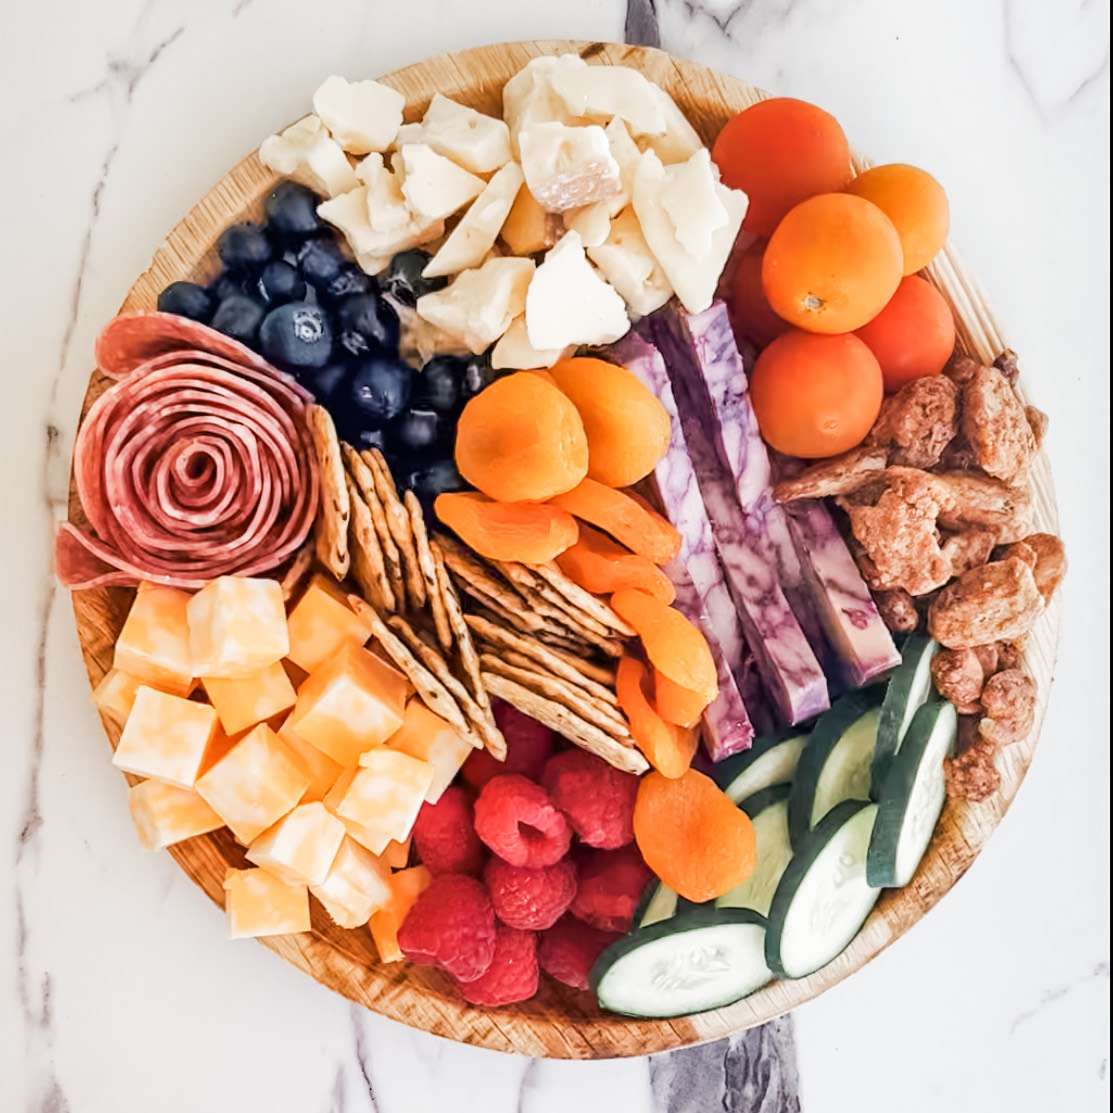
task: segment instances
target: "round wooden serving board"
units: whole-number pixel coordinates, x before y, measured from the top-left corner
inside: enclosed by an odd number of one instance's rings
[[[885,893],[854,943],[835,961],[808,979],[775,983],[729,1008],[671,1021],[637,1021],[599,1012],[590,993],[567,990],[544,977],[538,995],[528,1004],[488,1011],[470,1007],[459,998],[447,978],[429,968],[402,963],[380,965],[368,931],[337,929],[314,901],[311,933],[261,940],[265,945],[324,985],[380,1014],[437,1035],[498,1050],[561,1058],[602,1058],[659,1052],[717,1038],[766,1022],[813,998],[866,964],[928,912],[965,872],[1011,803],[1030,763],[1039,730],[1023,743],[1007,748],[1000,759],[1002,790],[979,806],[948,801],[933,842],[912,884]],[[381,78],[407,97],[407,120],[418,119],[435,90],[491,114],[501,115],[501,88],[532,56],[574,51],[593,63],[633,65],[670,92],[708,143],[730,115],[767,95],[751,85],[657,50],[613,44],[554,41],[535,41],[484,47],[436,57]],[[122,308],[153,308],[159,291],[172,280],[187,278],[207,280],[216,272],[215,240],[229,223],[258,216],[262,198],[277,178],[252,153],[226,174],[174,229],[129,292]],[[930,275],[953,307],[963,347],[988,363],[1005,344],[975,284],[949,247],[933,264]],[[73,596],[75,619],[90,681],[95,685],[111,666],[114,644],[134,593],[123,588],[76,592]],[[223,904],[222,882],[227,866],[243,867],[243,853],[226,830],[171,847],[170,854],[216,904]],[[1058,606],[1052,606],[1036,627],[1029,644],[1028,665],[1039,685],[1041,723],[1052,681],[1059,621]],[[1041,456],[1033,472],[1037,528],[1054,532],[1058,523],[1048,461]],[[109,383],[96,371],[91,378],[85,408]],[[83,520],[71,481],[70,518]],[[114,747],[119,731],[105,720],[105,729]]]

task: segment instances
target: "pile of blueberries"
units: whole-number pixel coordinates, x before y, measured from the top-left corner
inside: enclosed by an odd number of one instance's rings
[[[366,275],[343,251],[336,235],[317,215],[318,196],[300,184],[284,180],[265,198],[265,224],[238,223],[223,231],[217,245],[223,269],[209,285],[175,281],[160,292],[158,309],[197,320],[261,353],[270,363],[296,377],[332,415],[341,437],[361,449],[375,444],[385,451],[397,481],[427,503],[440,493],[465,487],[453,461],[455,423],[464,404],[489,383],[493,375],[485,358],[434,357],[418,372],[399,357],[399,316],[384,294],[400,305],[413,306],[419,296],[445,285],[445,279],[424,279],[420,274],[429,256],[417,250],[399,253],[378,280]]]

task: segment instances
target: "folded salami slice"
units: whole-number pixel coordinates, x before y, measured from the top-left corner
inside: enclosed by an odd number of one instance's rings
[[[64,522],[55,540],[55,563],[60,580],[71,588],[135,584],[141,580],[194,589],[220,574],[254,575],[274,570],[298,551],[313,525],[319,498],[316,463],[305,415],[310,396],[292,379],[268,366],[232,360],[204,350],[169,351],[140,364],[95,401],[79,430],[74,453],[74,480],[90,532]]]

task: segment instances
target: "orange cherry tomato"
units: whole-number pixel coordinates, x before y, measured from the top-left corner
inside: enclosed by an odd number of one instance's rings
[[[770,98],[751,106],[730,119],[716,138],[712,153],[726,185],[746,191],[750,203],[742,227],[759,236],[769,236],[783,216],[799,202],[819,194],[843,190],[852,177],[849,148],[845,134],[835,118],[815,105],[792,98]]]
[[[840,454],[859,444],[877,419],[883,396],[881,368],[869,348],[853,334],[825,336],[794,330],[773,341],[759,356],[750,379],[750,394],[763,438],[777,451],[800,458],[822,458]]]
[[[850,332],[867,323],[889,302],[902,277],[903,254],[900,239],[889,218],[874,204],[849,194],[824,194],[801,203],[785,216],[770,239],[765,250],[762,271],[763,286],[771,308],[784,319],[804,330],[829,334]]]
[[[747,338],[761,348],[792,327],[774,312],[770,306],[762,284],[762,265],[765,248],[765,241],[755,241],[738,258],[728,286],[727,304],[732,326],[737,336]]]
[[[855,333],[871,350],[879,363],[887,392],[895,392],[912,379],[939,374],[952,354],[955,342],[955,323],[950,309],[940,292],[929,282],[915,274],[904,278],[890,301],[878,315]]]
[[[946,195],[939,182],[924,170],[905,164],[890,164],[872,168],[859,175],[847,188],[848,192],[872,202],[885,212],[896,228],[901,241],[904,258],[903,273],[908,276],[928,265],[943,246],[949,229],[949,207]]]

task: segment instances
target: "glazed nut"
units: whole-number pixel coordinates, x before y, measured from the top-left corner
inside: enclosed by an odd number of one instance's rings
[[[875,593],[874,598],[879,611],[886,626],[891,632],[906,633],[914,632],[920,624],[920,616],[912,596],[902,589],[892,589]]]
[[[930,376],[911,381],[884,401],[878,418],[868,437],[869,444],[889,446],[891,462],[896,465],[926,469],[936,465],[958,430],[958,387],[946,376]]]
[[[963,386],[961,430],[964,438],[971,448],[979,466],[989,475],[1011,483],[1023,476],[1036,449],[1035,439],[1023,405],[1008,379],[996,368],[982,368]]]
[[[978,655],[973,648],[943,649],[936,653],[931,662],[932,677],[937,692],[954,705],[960,715],[975,715],[981,710],[981,693],[986,680],[986,674]]]
[[[996,793],[1000,785],[1000,775],[995,766],[996,745],[989,739],[979,733],[975,742],[964,750],[944,761],[944,772],[947,795],[975,803],[984,800]]]
[[[980,696],[987,718],[1011,724],[1017,735],[1014,741],[1024,737],[1033,726],[1035,715],[1037,690],[1034,680],[1021,670],[1014,668],[998,672],[987,680]]]
[[[961,385],[969,381],[983,366],[978,360],[970,356],[956,353],[945,367],[943,373],[946,377],[956,384]]]
[[[990,563],[965,573],[941,591],[930,607],[928,624],[931,635],[947,648],[971,647],[1021,637],[1029,632],[1044,606],[1044,601],[1036,585],[1032,570],[1021,559],[1012,558]]]
[[[1022,541],[1007,547],[1004,555],[1021,557],[1032,568],[1037,587],[1045,600],[1049,602],[1065,576],[1067,565],[1063,543],[1057,536],[1047,533],[1036,533],[1025,537]]]

